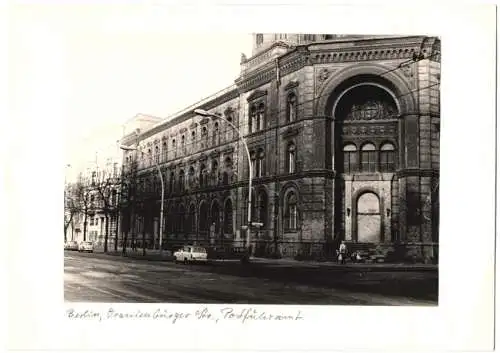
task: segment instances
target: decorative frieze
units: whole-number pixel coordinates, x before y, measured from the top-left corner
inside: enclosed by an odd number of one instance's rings
[[[392,124],[371,124],[361,125],[355,124],[357,125],[344,125],[342,128],[342,132],[344,136],[356,136],[360,135],[365,136],[378,136],[376,135],[382,136],[391,135],[389,136],[395,135],[397,131],[396,129],[396,125]]]
[[[317,94],[319,93],[322,86],[327,80],[331,75],[338,71],[338,68],[333,68],[320,67],[316,68],[316,77],[315,81],[316,85],[315,89]]]

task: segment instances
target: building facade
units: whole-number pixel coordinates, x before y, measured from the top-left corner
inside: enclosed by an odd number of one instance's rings
[[[342,239],[352,248],[368,248],[384,257],[397,256],[416,261],[435,261],[437,257],[439,213],[440,40],[434,37],[418,36],[336,36],[312,34],[254,34],[252,57],[242,55],[240,75],[231,86],[149,128],[136,131],[124,137],[122,143],[138,150],[123,152],[124,197],[122,207],[122,241],[141,240],[151,246],[158,244],[161,191],[159,167],[164,181],[164,244],[195,242],[209,246],[240,245],[245,241],[242,227],[247,225],[249,161],[238,131],[248,144],[253,172],[252,181],[252,221],[260,223],[261,227],[251,227],[251,239],[254,256],[265,256],[273,252],[285,257],[328,255]],[[202,109],[225,118],[207,118],[194,113],[194,109]],[[238,128],[237,132],[225,121],[230,121]]]
[[[106,239],[106,231],[108,235],[107,243],[109,248],[114,248],[114,243],[118,244],[119,209],[120,193],[121,189],[120,172],[121,168],[119,163],[109,159],[105,162],[100,164],[95,164],[81,172],[76,181],[67,187],[68,195],[67,197],[74,207],[74,212],[71,223],[69,224],[67,234],[67,240],[71,240],[79,242],[84,241],[92,241],[96,247],[103,247]],[[65,217],[68,217],[68,210]]]

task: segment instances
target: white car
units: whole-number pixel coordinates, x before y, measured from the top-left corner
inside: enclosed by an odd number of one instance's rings
[[[93,252],[94,249],[93,242],[89,241],[83,241],[79,244],[78,251],[81,252]]]
[[[190,262],[207,262],[207,252],[205,248],[197,246],[184,246],[184,247],[175,252],[174,251],[175,262],[182,262],[186,264]]]

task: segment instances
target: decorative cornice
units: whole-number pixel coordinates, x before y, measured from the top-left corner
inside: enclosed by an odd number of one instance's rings
[[[295,88],[298,87],[299,83],[298,81],[290,81],[284,88],[284,90],[290,90]]]
[[[235,80],[235,82],[239,89],[240,93],[244,93],[261,86],[265,83],[276,77],[276,72],[275,68],[274,63],[270,63],[265,66],[260,70],[256,72],[252,73],[252,75],[244,75]]]
[[[258,90],[258,89],[253,92],[253,93],[248,96],[247,101],[252,101],[264,96],[267,95],[267,90]]]
[[[405,169],[401,170],[398,170],[396,174],[398,178],[406,177],[410,176],[431,177],[439,177],[440,174],[439,169]]]

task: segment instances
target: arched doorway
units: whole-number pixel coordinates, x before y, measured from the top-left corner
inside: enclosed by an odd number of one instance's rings
[[[207,202],[203,201],[200,205],[199,218],[199,237],[202,239],[208,239],[208,232],[209,224],[208,226],[209,221],[208,216],[208,207]]]
[[[233,237],[234,239],[233,230],[233,211],[232,202],[230,198],[228,198],[225,203],[224,208],[223,230],[224,234],[232,239]]]
[[[378,196],[372,192],[365,192],[358,197],[356,205],[357,237],[358,242],[373,243],[377,243],[381,241],[381,225],[380,202]]]
[[[220,209],[219,205],[217,201],[213,201],[211,208],[210,225],[210,238],[211,242],[220,237]]]

